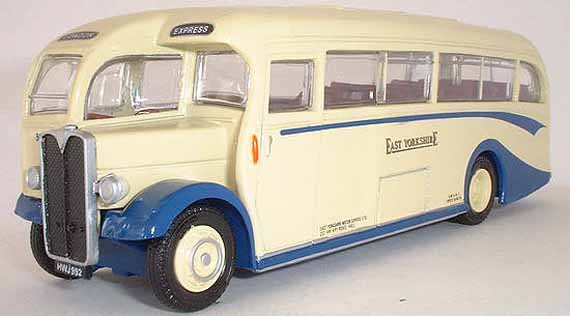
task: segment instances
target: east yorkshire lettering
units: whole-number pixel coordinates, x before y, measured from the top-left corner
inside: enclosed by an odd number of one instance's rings
[[[431,135],[427,135],[418,137],[398,139],[386,138],[386,154],[390,154],[410,150],[436,146],[438,145],[437,140],[438,131],[433,131]]]

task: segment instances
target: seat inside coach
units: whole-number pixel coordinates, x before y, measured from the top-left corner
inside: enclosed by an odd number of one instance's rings
[[[355,84],[336,82],[331,82],[331,85],[325,87],[325,97],[327,104],[332,105],[339,104],[362,103],[368,103],[374,99],[376,94],[375,85]],[[425,87],[425,80],[422,79],[417,81],[399,80],[393,80],[386,85],[386,100],[390,102],[404,102],[409,101],[411,102],[424,99]]]
[[[486,100],[504,100],[507,96],[508,88],[508,84],[504,82],[498,82],[484,81],[483,84],[483,99]]]
[[[345,83],[341,82],[336,82],[332,81],[330,86],[325,86],[325,100],[328,105],[334,105],[362,103],[369,103],[370,101],[375,99],[375,85]]]
[[[479,96],[479,86],[480,82],[477,80],[462,80],[459,84],[455,83],[450,79],[441,79],[439,82],[438,99],[443,101],[464,100],[468,99],[473,100],[478,100]],[[509,84],[505,82],[483,81],[483,93],[482,100],[502,100],[507,99],[509,90]],[[527,88],[526,94],[529,93]]]
[[[386,99],[390,102],[401,102],[423,100],[425,92],[425,80],[422,79],[418,81],[400,80],[394,80],[387,84],[386,89]]]
[[[479,80],[461,80],[459,84],[455,83],[450,79],[440,79],[439,81],[438,100],[463,100],[468,99],[477,100],[479,93]]]
[[[525,85],[521,84],[520,87],[520,91],[519,100],[524,101],[534,100],[535,98],[535,96],[531,93],[531,89],[529,85]]]

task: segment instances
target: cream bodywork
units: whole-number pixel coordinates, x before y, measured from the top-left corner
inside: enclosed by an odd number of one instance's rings
[[[497,139],[516,156],[537,169],[549,171],[549,131],[548,86],[543,64],[533,46],[519,35],[460,24],[456,21],[394,13],[328,8],[195,8],[152,12],[109,19],[88,24],[71,31],[96,31],[100,33],[94,40],[51,43],[31,69],[24,100],[22,176],[28,167],[39,165],[39,148],[34,136],[40,132],[73,123],[96,137],[98,177],[113,173],[126,179],[130,187],[129,196],[115,205],[99,205],[105,209],[124,207],[133,196],[150,185],[162,180],[176,178],[221,183],[236,192],[248,210],[253,227],[256,256],[262,257],[420,213],[462,203],[466,167],[474,148],[485,139]],[[435,62],[431,86],[432,98],[427,104],[406,104],[323,110],[325,56],[328,50],[403,51],[434,51]],[[85,101],[90,80],[103,64],[116,57],[149,54],[179,54],[185,58],[180,105],[178,111],[111,119],[83,121]],[[471,54],[523,60],[536,66],[541,76],[543,99],[540,104],[518,103],[518,82],[514,82],[514,102],[456,103],[436,103],[439,52]],[[245,110],[220,106],[195,104],[192,100],[195,52],[201,50],[230,50],[236,50],[249,64],[250,76],[247,106]],[[69,112],[64,115],[28,115],[28,100],[41,60],[51,54],[77,54],[83,57],[71,92]],[[279,59],[313,59],[315,66],[312,110],[300,113],[268,114],[269,61]],[[484,118],[445,119],[363,126],[284,136],[279,131],[288,128],[379,118],[462,111],[494,111],[515,113],[533,118],[546,126],[533,135],[518,127],[499,120]],[[386,155],[385,138],[403,138],[430,135],[436,130],[439,145],[402,154]],[[177,25],[197,22],[212,23],[216,28],[211,35],[170,37],[169,31]],[[252,157],[252,138],[255,134],[260,139],[259,162],[254,164]],[[344,220],[353,224],[342,230],[327,229]],[[24,194],[39,198],[40,192],[24,188]],[[451,204],[449,195],[460,194]]]

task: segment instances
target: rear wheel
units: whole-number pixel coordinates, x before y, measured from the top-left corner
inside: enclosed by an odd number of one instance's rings
[[[215,209],[205,206],[197,206],[191,208],[177,218],[165,236],[149,247],[147,265],[149,279],[154,292],[158,299],[164,304],[176,310],[185,312],[203,309],[216,301],[222,294],[228,285],[234,270],[234,240],[231,229],[221,213]]]
[[[34,257],[39,266],[44,270],[50,274],[58,278],[69,280],[77,279],[77,278],[58,272],[55,268],[55,262],[53,259],[49,258],[46,252],[45,247],[43,231],[43,226],[38,224],[32,223],[30,231],[30,239],[31,249]]]
[[[468,211],[457,218],[457,222],[467,225],[475,225],[479,224],[485,220],[491,211],[497,191],[497,178],[495,168],[493,162],[484,156],[480,156],[476,160],[473,166],[471,175],[469,181],[467,193]]]

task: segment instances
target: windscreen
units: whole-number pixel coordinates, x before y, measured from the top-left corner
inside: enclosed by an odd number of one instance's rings
[[[49,57],[43,61],[32,95],[30,96],[31,104],[30,113],[33,115],[38,114],[63,113],[67,113],[69,95],[70,89],[74,81],[79,63],[79,58],[73,57]]]
[[[143,56],[116,60],[103,67],[96,75],[91,83],[87,107],[86,119],[97,119],[112,118],[177,110],[179,101],[181,87],[182,61],[179,56],[167,56],[153,57]]]

